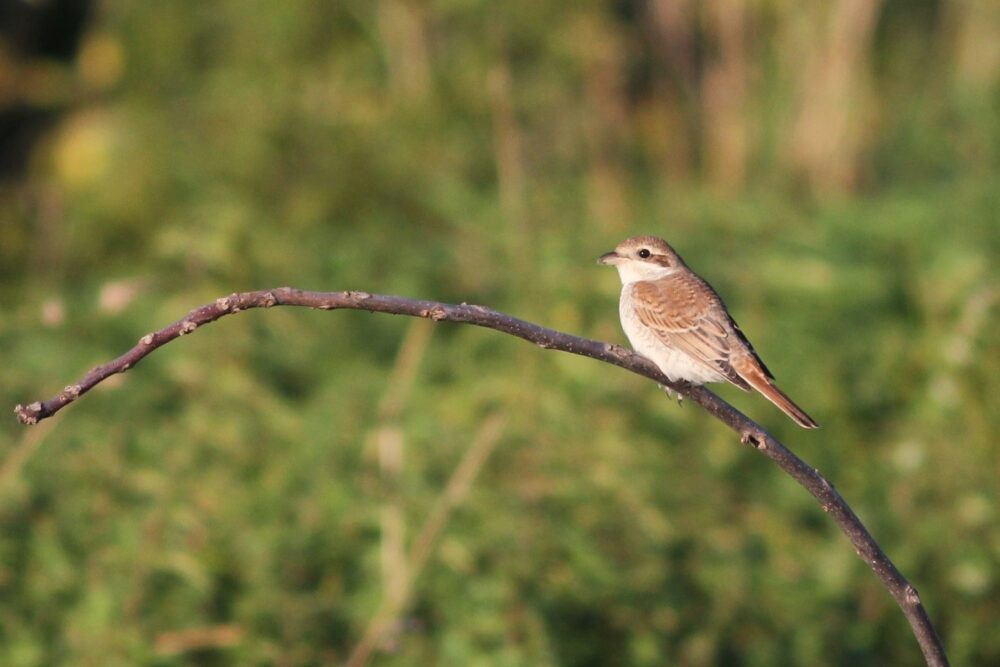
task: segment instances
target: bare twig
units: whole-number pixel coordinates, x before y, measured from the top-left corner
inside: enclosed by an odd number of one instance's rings
[[[737,433],[743,442],[752,444],[808,490],[834,519],[854,546],[857,553],[873,570],[900,606],[911,626],[929,667],[942,667],[949,664],[944,649],[915,589],[891,562],[850,507],[826,478],[799,458],[759,425],[707,389],[671,382],[647,359],[619,346],[574,336],[515,318],[482,306],[462,304],[458,305],[359,292],[313,292],[287,288],[233,294],[191,311],[185,318],[158,331],[147,334],[130,350],[116,359],[91,370],[79,382],[68,386],[52,399],[15,407],[16,416],[23,424],[33,424],[52,415],[112,375],[128,370],[157,348],[223,316],[248,309],[280,305],[301,306],[327,310],[350,309],[397,314],[463,323],[494,329],[526,340],[546,349],[553,349],[589,357],[621,367],[670,387],[702,407]]]

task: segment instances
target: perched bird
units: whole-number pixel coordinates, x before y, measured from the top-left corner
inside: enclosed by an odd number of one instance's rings
[[[746,391],[756,390],[804,428],[818,428],[818,424],[775,385],[773,377],[728,311],[722,300],[709,284],[691,270],[669,244],[662,239],[650,236],[627,238],[612,251],[601,256],[597,263],[615,266],[623,283],[619,310],[622,327],[634,350],[653,361],[668,378],[696,385],[727,381]]]

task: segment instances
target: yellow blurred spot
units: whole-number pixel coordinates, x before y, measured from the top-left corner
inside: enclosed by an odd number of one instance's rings
[[[111,128],[106,116],[98,113],[84,113],[71,118],[64,126],[56,141],[53,153],[55,172],[60,181],[70,190],[80,190],[85,189],[102,179],[108,171],[110,163]]]
[[[911,473],[922,467],[926,459],[926,448],[923,442],[913,440],[906,440],[898,444],[895,448],[892,454],[892,460],[898,470],[907,473]]]
[[[57,297],[50,297],[43,302],[41,310],[41,320],[46,326],[53,327],[61,325],[65,319],[65,306],[63,300]]]
[[[136,280],[122,280],[105,283],[100,290],[98,300],[100,310],[106,313],[115,314],[127,307],[139,294],[141,286]]]
[[[78,70],[82,79],[88,86],[96,88],[106,88],[116,83],[122,75],[124,60],[120,42],[111,36],[98,34],[92,36],[82,45],[78,60]]]
[[[987,525],[992,522],[995,512],[992,504],[983,494],[973,494],[964,496],[957,504],[956,509],[956,514],[960,521],[964,524],[971,527],[979,527]]]
[[[986,566],[979,563],[965,562],[957,565],[952,569],[950,578],[954,586],[964,593],[971,595],[980,595],[986,593],[993,583],[993,576]]]

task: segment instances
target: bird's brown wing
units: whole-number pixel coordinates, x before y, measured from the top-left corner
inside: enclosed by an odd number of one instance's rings
[[[734,341],[731,333],[730,320],[721,301],[712,289],[695,275],[688,273],[674,273],[661,279],[635,282],[632,287],[632,299],[638,318],[667,345],[686,354],[697,362],[718,372],[741,389],[749,390],[750,386],[732,367],[729,360],[735,347],[740,347],[740,341]]]

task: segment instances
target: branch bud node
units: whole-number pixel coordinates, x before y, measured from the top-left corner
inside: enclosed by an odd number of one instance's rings
[[[31,410],[32,406],[37,405],[37,403],[30,406],[26,407],[21,404],[17,404],[14,410],[19,422],[26,425],[32,425],[38,423],[38,418],[35,413]]]

